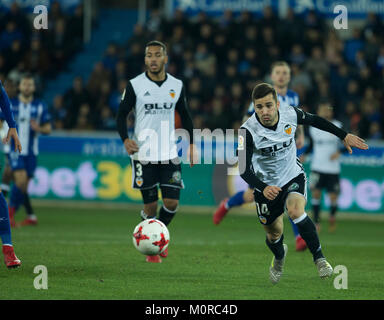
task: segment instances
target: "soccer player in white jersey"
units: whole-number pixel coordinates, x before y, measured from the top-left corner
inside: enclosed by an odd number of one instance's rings
[[[299,107],[299,97],[297,93],[287,88],[290,81],[290,68],[287,62],[283,61],[275,61],[271,67],[271,79],[274,87],[277,93],[278,100],[280,104],[280,108],[284,108]],[[247,188],[249,189],[240,191],[228,198],[224,199],[216,210],[213,216],[213,220],[214,224],[219,224],[231,208],[242,205],[245,203],[250,203],[254,201],[253,192],[253,188]],[[295,224],[290,220],[291,225],[294,233],[296,244],[296,251],[302,251],[306,249],[306,244],[299,232]],[[296,133],[296,145],[298,149],[302,148],[304,145],[304,129],[300,125]],[[243,120],[244,121],[255,113],[253,102],[251,102],[246,115]]]
[[[307,113],[297,108],[287,108],[279,110],[280,105],[278,101],[275,89],[267,83],[262,83],[254,87],[252,98],[255,108],[255,114],[248,119],[241,127],[239,137],[239,168],[242,178],[253,188],[257,214],[266,232],[266,244],[274,255],[270,268],[270,279],[273,284],[279,282],[283,272],[283,268],[288,248],[283,242],[283,215],[285,211],[297,226],[311,253],[320,277],[324,278],[332,275],[333,269],[324,257],[315,225],[305,212],[306,196],[306,177],[302,166],[296,155],[296,146],[294,142],[294,137],[298,124],[309,125],[336,135],[344,144],[348,151],[352,153],[352,147],[367,149],[368,147],[361,138],[348,133],[321,117]]]
[[[11,106],[14,113],[21,144],[23,148],[22,153],[15,152],[12,147],[8,154],[8,158],[13,174],[14,184],[10,192],[9,217],[10,215],[11,226],[17,226],[14,217],[16,212],[21,205],[25,204],[25,200],[28,196],[27,191],[29,181],[33,176],[37,165],[38,147],[38,134],[50,134],[51,130],[50,116],[46,105],[38,99],[34,97],[35,87],[35,82],[32,74],[24,74],[21,78],[19,85],[19,95],[15,98],[11,99]],[[37,225],[37,218],[30,206],[30,210],[27,209],[27,218],[21,222],[21,225]]]
[[[329,196],[330,202],[329,232],[334,232],[336,227],[335,221],[335,217],[337,210],[337,203],[340,190],[340,185],[339,178],[341,169],[340,158],[342,146],[339,139],[330,133],[322,131],[313,127],[309,127],[309,136],[310,142],[308,147],[301,158],[301,161],[305,161],[306,155],[312,153],[311,164],[311,172],[309,177],[311,193],[311,201],[313,216],[318,232],[320,231],[320,204],[322,191],[324,188]],[[333,118],[333,109],[329,102],[321,102],[318,107],[317,114],[322,117],[331,122],[341,129],[342,125],[341,122]]]
[[[179,113],[183,128],[188,131],[190,139],[190,166],[194,165],[193,128],[193,123],[188,109],[183,82],[164,71],[168,59],[166,47],[161,41],[150,41],[145,48],[145,59],[144,59],[147,71],[130,80],[122,98],[117,115],[117,128],[126,150],[131,157],[133,176],[132,183],[134,188],[140,189],[144,205],[141,215],[141,219],[156,218],[158,202],[158,186],[162,191],[163,204],[159,211],[158,219],[168,226],[174,217],[178,207],[180,195],[180,191],[184,186],[181,174],[181,167],[178,155],[175,134],[175,110]],[[127,117],[132,109],[135,113],[135,123],[133,137],[128,138]],[[161,257],[165,258],[168,254],[168,249],[159,255],[153,256],[147,256],[146,261],[157,263],[162,262]]]

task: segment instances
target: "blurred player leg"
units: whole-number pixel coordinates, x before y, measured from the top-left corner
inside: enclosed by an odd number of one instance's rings
[[[0,190],[0,235],[2,242],[2,251],[4,255],[4,262],[8,268],[13,268],[17,267],[21,265],[21,261],[16,257],[14,251],[11,237],[11,233],[10,222],[8,214],[8,206],[6,201],[3,195]]]
[[[320,222],[320,212],[321,194],[321,190],[319,189],[315,189],[315,188],[311,190],[312,199],[311,200],[312,209],[313,217],[314,222],[316,226],[317,232],[320,232],[321,227]]]
[[[4,197],[6,198],[10,190],[10,186],[12,179],[12,170],[10,166],[6,155],[5,157],[5,164],[2,177],[2,182],[0,186]]]
[[[248,190],[238,192],[229,198],[223,199],[213,216],[213,223],[217,225],[221,222],[227,213],[231,208],[243,205],[245,203],[250,203],[254,201],[253,190],[251,189],[246,189]]]
[[[28,193],[25,193],[24,199],[24,203],[23,204],[25,208],[27,214],[27,218],[23,221],[21,223],[22,226],[33,225],[37,225],[38,221],[36,216],[34,213],[31,203],[30,198]]]
[[[293,219],[289,218],[290,223],[292,227],[293,232],[295,237],[295,243],[296,251],[304,251],[307,247],[307,246],[304,239],[302,238],[296,225],[292,220]]]
[[[333,233],[336,229],[336,215],[338,207],[338,194],[333,192],[329,194],[331,204],[330,208],[329,227],[329,232]]]

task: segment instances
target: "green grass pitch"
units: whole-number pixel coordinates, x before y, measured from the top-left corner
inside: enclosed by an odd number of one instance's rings
[[[325,221],[320,237],[324,253],[333,266],[344,265],[348,271],[348,289],[334,289],[334,279],[321,280],[318,276],[309,251],[299,252],[294,251],[294,239],[289,222],[285,220],[285,240],[289,247],[284,274],[280,282],[274,286],[269,282],[268,270],[272,255],[265,245],[265,234],[256,216],[230,213],[220,226],[212,225],[212,214],[199,214],[199,209],[192,210],[180,207],[177,215],[169,227],[171,238],[168,257],[160,264],[146,263],[144,256],[137,252],[132,243],[131,234],[139,219],[139,209],[130,207],[122,209],[63,207],[59,205],[55,207],[40,206],[35,208],[39,218],[39,225],[13,229],[13,237],[16,253],[22,261],[22,268],[8,271],[3,263],[0,269],[0,299],[128,299],[151,300],[228,299],[232,300],[277,299],[383,299],[383,239],[384,221],[346,219],[339,221],[336,233],[329,235]],[[36,275],[33,271],[36,265],[45,265],[48,271],[48,290],[36,290],[33,285]],[[20,212],[17,219],[24,219],[24,213]]]

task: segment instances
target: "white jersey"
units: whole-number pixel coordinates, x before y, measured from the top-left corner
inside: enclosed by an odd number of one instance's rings
[[[341,146],[340,139],[336,136],[332,134],[325,131],[320,130],[314,127],[309,127],[309,133],[313,142],[313,150],[311,162],[311,170],[322,173],[331,174],[340,174],[340,159],[331,160],[331,155],[339,151]],[[341,122],[335,120],[330,121],[340,129],[342,126]]]
[[[253,139],[254,149],[252,159],[252,164],[257,178],[268,185],[274,185],[282,187],[295,177],[304,172],[303,168],[299,160],[296,156],[295,134],[297,126],[297,114],[294,108],[286,108],[281,113],[279,110],[279,119],[276,130],[269,129],[265,127],[257,120],[256,115],[251,116],[241,127],[246,128],[251,134]]]
[[[132,139],[135,140],[139,147],[139,151],[132,156],[133,160],[148,161],[167,161],[178,157],[175,135],[175,108],[181,93],[183,86],[183,82],[167,73],[167,78],[160,86],[156,83],[148,78],[144,72],[130,81],[132,85],[136,98],[135,113],[135,124],[134,133]]]

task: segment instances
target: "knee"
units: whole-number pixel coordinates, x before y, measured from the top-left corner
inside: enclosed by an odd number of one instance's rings
[[[22,180],[17,180],[19,181],[15,181],[15,183],[16,187],[22,191],[22,192],[26,192],[27,190],[27,184],[26,182]]]
[[[304,212],[304,210],[299,209],[301,208],[293,207],[288,207],[287,210],[288,216],[293,220],[294,220],[300,217]]]
[[[163,203],[164,207],[170,211],[175,211],[177,209],[179,202],[179,200],[174,199],[170,199],[166,198],[168,199],[163,199]]]
[[[273,232],[268,232],[267,234],[267,238],[270,243],[274,243],[275,242],[281,237],[282,233],[277,231]]]
[[[334,193],[330,193],[329,196],[330,200],[332,204],[337,204],[338,196],[338,195]]]

